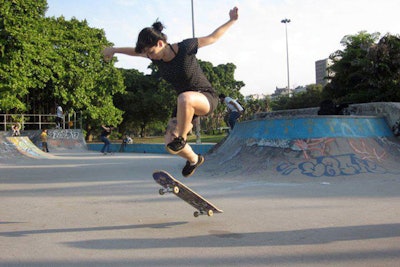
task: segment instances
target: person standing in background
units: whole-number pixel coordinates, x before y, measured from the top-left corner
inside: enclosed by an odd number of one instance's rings
[[[20,125],[20,123],[16,123],[12,125],[12,136],[20,136],[21,123]]]
[[[221,103],[225,103],[227,106],[229,114],[228,115],[228,123],[231,130],[233,129],[239,117],[243,114],[244,110],[244,108],[235,100],[230,97],[225,96],[224,94],[220,94],[219,97]]]
[[[48,147],[47,141],[48,137],[47,133],[47,129],[42,129],[42,134],[41,132],[40,137],[42,144],[42,151],[49,153],[47,152],[49,152]]]
[[[57,103],[56,104],[56,117],[55,121],[56,125],[56,129],[60,129],[63,127],[61,127],[63,120],[63,110],[61,106]]]

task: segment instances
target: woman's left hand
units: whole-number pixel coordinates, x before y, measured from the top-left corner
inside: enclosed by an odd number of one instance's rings
[[[238,9],[237,7],[233,7],[235,8],[231,9],[229,13],[230,19],[230,20],[234,21],[232,20],[238,20]]]

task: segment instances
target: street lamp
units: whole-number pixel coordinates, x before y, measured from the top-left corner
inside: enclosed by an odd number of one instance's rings
[[[287,28],[287,24],[291,22],[291,20],[286,18],[282,20],[280,20],[282,21],[280,22],[285,24],[286,40],[286,45],[287,61],[287,79],[288,85],[287,84],[288,91],[290,88],[290,83],[289,66],[289,60],[288,43],[288,37]]]
[[[191,0],[191,4],[192,20],[192,35],[194,39],[195,37],[195,30],[194,15],[194,5],[193,0]]]
[[[201,117],[197,116],[194,122],[195,126],[196,138],[196,144],[201,144],[201,131],[200,118]],[[194,39],[195,37],[195,30],[194,13],[194,5],[193,0],[191,0],[191,6],[192,24],[192,33]]]

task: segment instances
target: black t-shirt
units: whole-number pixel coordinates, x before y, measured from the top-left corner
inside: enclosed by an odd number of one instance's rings
[[[179,94],[186,91],[191,91],[210,92],[216,94],[210,83],[205,76],[196,57],[196,54],[198,50],[198,38],[193,38],[184,40],[178,44],[179,49],[177,54],[171,61],[167,62],[160,60],[153,60],[153,62],[158,68],[164,80],[170,83]]]
[[[101,136],[104,137],[108,137],[111,133],[111,129],[108,131],[104,129],[103,130],[101,133]]]

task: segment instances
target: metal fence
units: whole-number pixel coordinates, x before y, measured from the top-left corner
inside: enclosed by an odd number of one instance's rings
[[[57,128],[55,122],[56,114],[0,114],[0,130],[7,131],[11,129],[12,125],[16,124],[20,125],[21,130],[27,130],[48,129]],[[61,129],[82,129],[82,119],[79,113],[76,112],[72,113],[68,113],[63,116],[61,125]]]

